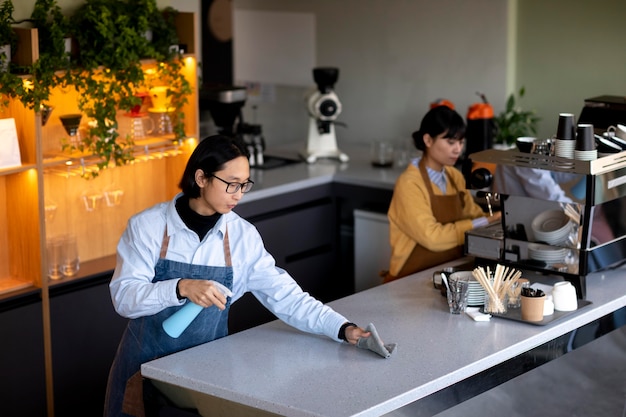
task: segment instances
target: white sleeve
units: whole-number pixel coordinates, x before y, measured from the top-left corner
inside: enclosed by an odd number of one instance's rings
[[[115,270],[109,286],[114,307],[117,313],[124,317],[131,319],[155,314],[168,307],[183,304],[176,296],[176,285],[178,280],[168,280],[152,283],[155,275],[155,266],[160,254],[161,239],[155,238],[159,233],[151,233],[138,222],[131,218],[117,246],[117,261]]]
[[[247,250],[245,263],[235,270],[246,283],[245,291],[250,291],[264,306],[284,322],[302,331],[317,334],[323,334],[337,341],[339,328],[348,320],[343,316],[302,290],[295,280],[283,269],[276,266],[274,258],[264,248],[261,237],[256,230],[246,236],[247,242]],[[241,296],[241,289],[235,293],[237,298]],[[238,258],[233,257],[233,263]]]
[[[552,201],[571,202],[571,198],[566,195],[565,192],[552,176],[550,171],[540,169],[521,167],[515,167],[515,171],[526,193],[530,197],[540,199],[546,199]]]

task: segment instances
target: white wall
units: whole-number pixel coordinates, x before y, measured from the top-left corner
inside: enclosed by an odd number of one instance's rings
[[[579,115],[585,98],[601,95],[626,95],[626,56],[624,52],[626,4],[624,0],[343,0],[232,0],[235,8],[258,10],[290,11],[315,13],[317,24],[317,57],[319,65],[332,65],[340,68],[340,78],[335,88],[345,108],[339,120],[348,124],[348,129],[338,128],[338,141],[368,141],[374,138],[407,138],[417,126],[430,101],[443,96],[455,102],[460,113],[465,116],[468,105],[476,100],[475,90],[484,90],[497,112],[502,111],[507,94],[523,85],[527,91],[523,106],[537,111],[542,118],[539,137],[554,135],[559,112],[568,111]],[[279,87],[276,92],[276,102],[259,106],[255,121],[261,123],[269,144],[305,140],[307,117],[302,98],[304,89]],[[16,19],[28,18],[36,0],[13,0]],[[191,8],[202,0],[157,0],[159,7],[179,3]],[[74,11],[83,0],[58,0],[64,11]],[[246,117],[252,121],[252,110],[246,106]],[[512,19],[507,21],[507,7],[511,7]]]
[[[519,18],[517,50],[517,85],[526,87],[527,93],[524,102],[527,107],[535,109],[543,119],[540,125],[540,137],[549,137],[556,133],[559,112],[570,112],[579,116],[584,104],[584,99],[602,95],[626,96],[626,25],[623,20],[626,15],[626,1],[622,0],[519,0]]]
[[[483,91],[496,107],[503,106],[506,90],[507,60],[507,2],[500,0],[478,0],[470,2],[459,0],[340,0],[233,0],[236,9],[307,12],[316,14],[317,46],[317,66],[338,66],[340,73],[335,89],[343,105],[343,111],[338,120],[347,124],[347,128],[337,127],[338,142],[366,142],[379,138],[392,139],[409,138],[412,131],[416,129],[430,102],[438,98],[447,98],[455,103],[459,112],[465,117],[469,105],[480,100],[475,91]],[[275,103],[262,103],[258,105],[256,120],[263,125],[266,140],[269,144],[305,140],[307,119],[303,98],[305,90],[291,87],[277,87]],[[253,116],[247,104],[244,115],[249,119]],[[310,74],[311,86],[315,85]]]

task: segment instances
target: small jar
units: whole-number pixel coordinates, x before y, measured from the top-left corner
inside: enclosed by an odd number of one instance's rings
[[[527,288],[530,286],[530,282],[524,278],[520,278],[509,288],[508,295],[508,308],[520,308],[521,304],[521,294],[522,288]]]
[[[491,314],[506,314],[508,310],[508,294],[504,294],[502,298],[494,300],[487,291],[485,298],[485,303],[483,309],[484,313]]]

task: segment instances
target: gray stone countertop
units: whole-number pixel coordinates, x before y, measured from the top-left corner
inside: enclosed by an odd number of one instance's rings
[[[475,322],[466,315],[450,315],[445,299],[432,286],[432,272],[444,266],[460,265],[468,259],[461,259],[328,303],[332,307],[363,327],[372,322],[385,343],[398,343],[397,351],[387,360],[371,352],[333,341],[325,337],[302,333],[279,321],[275,321],[144,364],[141,371],[145,377],[277,414],[292,416],[379,416],[392,411],[496,365],[593,321],[626,305],[626,267],[587,276],[587,297],[592,303],[545,326],[539,326],[493,317],[489,322]]]
[[[349,145],[342,149],[351,159],[347,162],[343,163],[335,159],[320,159],[311,165],[303,161],[268,170],[252,168],[250,177],[255,183],[252,190],[242,199],[241,204],[247,203],[257,200],[332,182],[336,182],[392,190],[397,177],[404,169],[403,167],[379,168],[373,167],[370,162],[369,149],[368,145]],[[270,155],[294,159],[298,159],[298,145],[285,145],[266,151]]]

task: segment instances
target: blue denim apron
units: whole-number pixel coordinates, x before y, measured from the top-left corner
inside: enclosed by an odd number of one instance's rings
[[[217,307],[213,306],[204,309],[178,338],[169,337],[162,328],[162,322],[181,308],[182,306],[169,307],[154,315],[130,320],[121,340],[110,372],[105,403],[105,416],[115,417],[120,416],[144,416],[141,373],[140,368],[142,363],[226,336],[228,332],[228,313],[231,302],[228,298],[225,310],[221,311]],[[159,259],[155,267],[155,277],[152,282],[181,278],[194,279],[214,280],[232,290],[233,276],[227,230],[224,237],[225,267],[220,267],[190,264],[165,259],[169,238],[166,230],[164,236]]]

